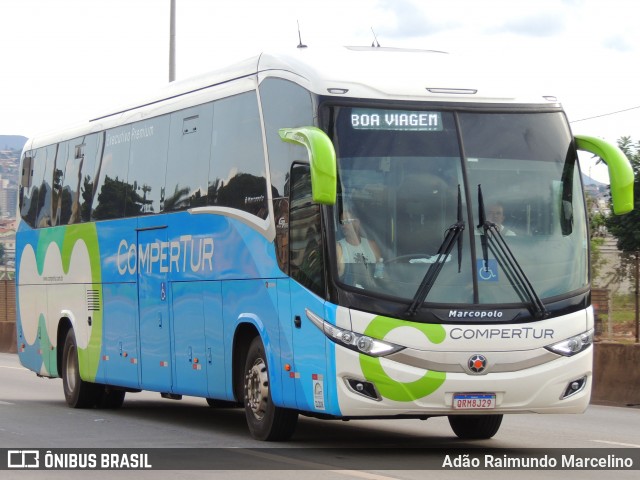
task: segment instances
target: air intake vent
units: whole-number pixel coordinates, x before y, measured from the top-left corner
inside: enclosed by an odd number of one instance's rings
[[[87,303],[87,307],[89,311],[99,311],[101,310],[99,290],[86,290]]]

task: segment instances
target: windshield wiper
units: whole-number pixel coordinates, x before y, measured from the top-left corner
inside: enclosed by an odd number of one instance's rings
[[[413,300],[406,313],[407,316],[414,316],[418,308],[425,300],[456,243],[458,244],[458,268],[460,273],[461,268],[462,246],[462,233],[465,228],[465,223],[462,218],[462,205],[460,184],[458,187],[457,222],[449,227],[446,231],[445,237],[437,252],[436,260],[429,267],[420,285],[417,290]]]
[[[479,224],[477,227],[483,229],[483,234],[481,238],[481,244],[483,253],[484,267],[488,270],[488,252],[489,247],[501,264],[507,275],[515,277],[521,289],[518,293],[523,297],[528,297],[531,307],[536,318],[541,319],[548,317],[548,311],[516,258],[506,242],[497,225],[487,220],[485,210],[481,186],[479,183],[478,190]]]

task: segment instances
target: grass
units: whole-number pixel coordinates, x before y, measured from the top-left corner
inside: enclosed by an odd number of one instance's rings
[[[614,295],[611,301],[611,305],[610,316],[612,335],[608,335],[609,326],[603,317],[604,325],[603,324],[602,338],[618,341],[622,343],[635,343],[635,294],[625,294],[623,295]]]

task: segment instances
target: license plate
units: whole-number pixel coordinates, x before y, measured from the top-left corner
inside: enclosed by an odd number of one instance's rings
[[[453,398],[453,408],[459,410],[495,409],[496,395],[494,394],[478,394],[474,393],[472,394],[455,394]]]

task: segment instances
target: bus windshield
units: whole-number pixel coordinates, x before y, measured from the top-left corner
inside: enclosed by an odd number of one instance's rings
[[[335,107],[333,111],[333,139],[338,157],[338,202],[333,210],[336,245],[335,259],[339,282],[344,286],[374,295],[390,295],[403,301],[413,300],[425,277],[432,277],[424,302],[434,304],[531,304],[532,298],[524,284],[528,282],[539,299],[563,296],[588,286],[588,259],[586,214],[577,159],[565,117],[561,112],[487,112]],[[456,240],[445,252],[446,236]],[[436,275],[428,271],[435,262],[440,268]],[[506,245],[507,253],[502,250],[493,236]],[[453,237],[450,233],[454,227],[461,232]]]

